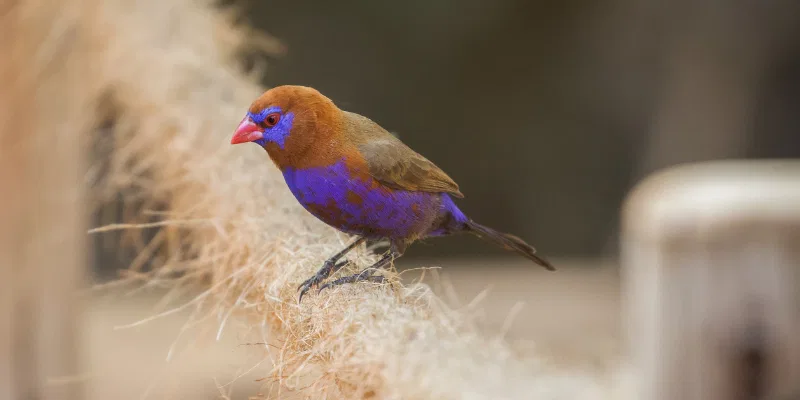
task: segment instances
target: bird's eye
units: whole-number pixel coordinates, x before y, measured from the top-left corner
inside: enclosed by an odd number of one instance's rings
[[[280,114],[278,113],[271,113],[264,118],[264,124],[268,127],[273,127],[279,122],[280,118]]]

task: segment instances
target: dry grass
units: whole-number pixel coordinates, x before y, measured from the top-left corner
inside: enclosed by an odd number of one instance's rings
[[[122,224],[106,226],[93,231],[126,230],[128,243],[137,246],[140,253],[125,278],[149,286],[172,286],[176,299],[183,290],[203,285],[205,292],[177,309],[194,308],[194,319],[216,319],[221,333],[234,321],[247,321],[249,335],[259,338],[274,390],[315,398],[458,399],[590,399],[610,397],[609,385],[587,375],[554,371],[537,360],[521,359],[499,338],[484,337],[472,324],[468,313],[451,310],[424,285],[357,285],[331,290],[319,296],[311,295],[298,306],[295,287],[349,240],[314,219],[298,206],[264,153],[255,146],[234,148],[228,144],[229,136],[250,101],[263,89],[243,72],[235,57],[245,44],[271,45],[270,41],[235,27],[231,14],[221,13],[209,2],[144,0],[140,1],[110,0],[97,4],[83,22],[94,33],[94,88],[102,94],[98,122],[112,115],[114,126],[102,130],[99,142],[112,151],[109,159],[104,159],[89,173],[96,201],[103,202],[122,191],[128,204]],[[361,248],[353,258],[361,267],[375,260],[376,256]],[[154,234],[152,240],[141,239],[145,227]],[[69,0],[63,7],[85,4],[78,0]],[[154,269],[143,268],[152,261]]]

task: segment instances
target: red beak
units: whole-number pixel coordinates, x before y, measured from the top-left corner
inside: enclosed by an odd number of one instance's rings
[[[248,142],[252,142],[259,139],[263,139],[263,132],[259,126],[255,124],[246,116],[241,122],[239,126],[236,130],[231,140],[231,144],[236,144]]]

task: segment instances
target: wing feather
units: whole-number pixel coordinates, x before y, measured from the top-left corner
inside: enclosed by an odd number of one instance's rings
[[[448,193],[460,198],[464,197],[456,183],[443,171],[433,163],[407,146],[396,137],[369,119],[357,114],[347,112],[347,130],[358,147],[360,153],[364,156],[371,176],[378,181],[390,188],[401,190]]]

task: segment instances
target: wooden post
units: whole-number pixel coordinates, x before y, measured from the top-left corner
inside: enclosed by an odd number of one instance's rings
[[[8,0],[0,8],[0,163],[0,305],[0,399],[82,399],[81,383],[79,298],[77,291],[84,276],[86,249],[85,205],[82,201],[84,165],[83,151],[88,119],[91,114],[90,69],[85,32],[81,27],[82,18],[87,9],[74,0],[57,4],[51,2]]]
[[[800,399],[800,161],[770,161],[712,162],[676,167],[648,178],[630,194],[623,212],[622,256],[624,299],[632,361],[639,385],[636,399],[667,400]]]

